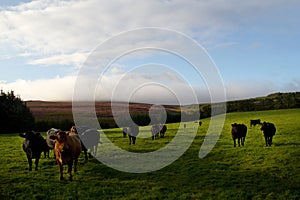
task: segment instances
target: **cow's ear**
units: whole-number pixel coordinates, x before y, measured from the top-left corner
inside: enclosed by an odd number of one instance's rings
[[[25,133],[19,133],[19,136],[23,138],[25,138],[25,136],[26,138]]]

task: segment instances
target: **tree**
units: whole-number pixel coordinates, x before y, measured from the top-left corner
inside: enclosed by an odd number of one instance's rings
[[[34,118],[32,114],[25,104],[20,98],[15,96],[13,91],[12,91],[5,93],[1,89],[0,96],[0,133],[8,133],[23,132],[32,129],[34,126]]]

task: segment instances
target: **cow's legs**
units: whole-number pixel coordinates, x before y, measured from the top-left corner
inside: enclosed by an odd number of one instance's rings
[[[272,137],[269,137],[268,140],[269,147],[270,146],[272,145]]]
[[[93,148],[94,148],[94,153],[93,153],[96,158],[98,146],[98,142]]]
[[[63,180],[63,167],[62,163],[59,163],[61,162],[57,160],[58,165],[60,172],[60,180]]]
[[[69,161],[71,162],[68,162],[68,170],[69,176],[69,180],[72,181],[72,169],[73,161]]]
[[[77,168],[78,158],[77,156],[74,160],[74,173],[77,172]]]
[[[241,138],[238,138],[238,145],[240,148],[240,142]]]
[[[137,137],[132,137],[133,144],[135,144],[136,138]]]
[[[129,135],[129,145],[131,145],[131,137],[133,137]]]
[[[268,145],[268,137],[265,136],[265,141],[267,147]]]
[[[246,137],[242,137],[241,140],[242,146],[244,146],[245,138]]]
[[[236,147],[236,139],[233,139],[234,143],[234,147]]]
[[[32,171],[32,158],[31,157],[27,155],[28,162],[29,166],[29,171]]]
[[[35,171],[39,170],[38,169],[38,167],[39,157],[35,159]]]

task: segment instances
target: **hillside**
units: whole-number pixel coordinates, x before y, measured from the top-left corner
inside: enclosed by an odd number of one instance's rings
[[[37,101],[28,101],[25,102],[27,106],[33,114],[37,125],[37,129],[43,130],[52,127],[68,127],[73,123],[72,108],[72,102],[59,102]],[[294,92],[292,93],[277,93],[271,94],[265,97],[261,97],[227,102],[227,113],[234,112],[256,111],[265,110],[296,108],[300,108],[300,92]],[[120,116],[126,112],[128,104],[120,102],[96,102],[95,105],[97,117],[98,117],[102,127],[109,128],[116,127],[112,113],[111,106],[113,106],[117,112],[115,117]],[[129,103],[129,112],[134,120],[141,125],[146,125],[150,122],[149,115],[149,110],[152,106],[151,104],[133,103]],[[189,106],[185,106],[182,108],[184,114],[189,116],[189,119],[194,120],[194,113],[200,111],[201,118],[206,118],[211,116],[211,104],[201,104],[199,107],[199,111],[189,110]],[[164,105],[167,115],[167,122],[178,122],[181,118],[180,106],[172,105]],[[82,109],[86,108],[87,104],[86,102],[82,102]]]
[[[26,104],[32,113],[35,119],[37,125],[36,129],[43,130],[47,129],[50,127],[69,127],[73,123],[72,108],[72,102],[60,102],[38,101],[27,101]],[[97,117],[98,117],[102,127],[109,128],[116,126],[114,121],[111,107],[113,106],[115,111],[115,117],[119,117],[127,111],[128,103],[116,102],[113,103],[109,102],[96,102],[95,106]],[[149,119],[144,118],[140,120],[141,116],[148,116],[149,110],[152,106],[151,104],[131,103],[129,105],[129,111],[132,117],[132,118],[136,118],[136,121],[140,121],[145,120],[145,124]],[[180,116],[180,110],[179,106],[164,106],[166,111],[169,113],[169,119],[172,112]],[[86,109],[89,104],[83,101],[80,105],[82,109]]]

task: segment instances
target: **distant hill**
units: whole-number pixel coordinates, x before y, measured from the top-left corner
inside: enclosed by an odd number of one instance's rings
[[[277,92],[279,93],[274,93],[264,97],[260,97],[241,100],[229,101],[226,104],[227,113],[234,112],[258,111],[265,110],[285,109],[292,108],[300,108],[300,92],[296,92],[284,93]],[[198,106],[201,113],[201,117],[204,118],[210,117],[211,111],[211,104],[202,104]],[[214,105],[218,105],[217,103]]]
[[[44,130],[53,127],[59,127],[62,129],[70,127],[73,122],[72,109],[72,102],[59,102],[37,101],[26,101],[25,103],[32,113],[36,122],[36,129]],[[291,93],[276,93],[263,97],[232,101],[227,101],[227,112],[238,112],[253,111],[277,109],[300,108],[300,92],[293,92]],[[98,117],[102,128],[107,128],[116,127],[111,110],[112,105],[117,109],[116,117],[122,116],[127,109],[128,103],[116,102],[113,103],[109,102],[96,102],[95,105],[97,117]],[[199,104],[199,111],[194,111],[188,110],[189,106],[182,107],[183,113],[181,111],[180,106],[174,105],[166,105],[164,106],[167,113],[167,122],[177,122],[181,120],[181,115],[185,114],[189,120],[195,120],[194,113],[200,111],[201,118],[206,118],[211,116],[211,104]],[[151,104],[133,103],[129,103],[129,112],[134,121],[144,126],[150,122],[149,115],[149,110],[152,106]],[[82,110],[88,105],[82,101]]]
[[[72,107],[72,102],[68,102],[36,101],[26,101],[25,103],[32,113],[34,117],[36,122],[36,130],[45,130],[52,127],[59,127],[66,130],[73,124]],[[128,103],[118,102],[110,103],[112,102],[95,102],[95,106],[96,114],[98,118],[101,123],[101,127],[108,128],[117,127],[114,121],[111,107],[113,106],[116,112],[114,117],[119,117],[127,111],[128,107]],[[129,106],[129,112],[131,116],[138,123],[143,124],[148,124],[150,121],[148,114],[152,104],[130,103]],[[168,105],[164,106],[166,111],[167,111],[169,120],[176,116],[176,121],[180,120],[180,106],[175,106]],[[88,104],[89,103],[83,102],[79,104],[83,109],[87,108]]]

